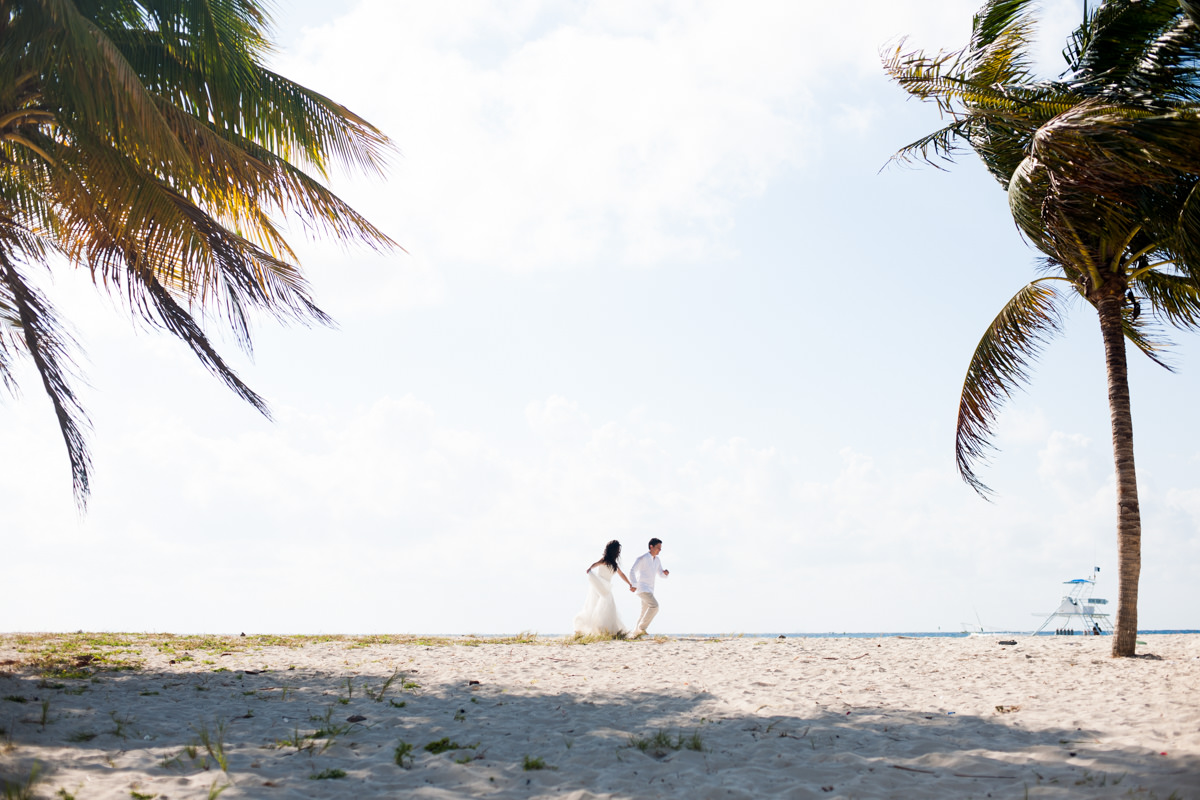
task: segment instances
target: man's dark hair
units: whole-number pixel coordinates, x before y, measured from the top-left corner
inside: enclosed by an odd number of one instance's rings
[[[649,541],[648,547],[652,548],[656,545],[662,544],[661,540],[657,538],[651,538]]]

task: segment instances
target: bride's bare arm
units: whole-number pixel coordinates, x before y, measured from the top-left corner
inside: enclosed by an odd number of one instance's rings
[[[587,568],[586,572],[590,572],[594,568],[604,563],[603,560],[599,560],[594,563]]]
[[[631,582],[620,569],[619,567],[615,569],[617,573],[630,587],[632,589],[634,588]]]

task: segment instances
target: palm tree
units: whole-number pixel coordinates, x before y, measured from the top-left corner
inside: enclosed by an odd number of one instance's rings
[[[200,324],[205,318],[229,326],[242,348],[251,348],[250,319],[257,310],[281,320],[329,323],[315,303],[275,217],[292,216],[314,235],[330,235],[386,250],[396,245],[311,175],[324,179],[332,161],[380,173],[391,145],[381,132],[339,104],[264,67],[269,21],[255,0],[0,0],[0,383],[15,391],[14,358],[29,355],[52,402],[67,446],[77,503],[85,505],[91,468],[85,437],[87,418],[71,388],[74,346],[50,302],[27,279],[29,267],[85,267],[96,285],[126,300],[132,313],[182,339],[213,374],[266,415],[266,404],[223,362]]]
[[[1141,534],[1125,345],[1126,339],[1161,366],[1165,345],[1154,323],[1200,329],[1200,29],[1178,0],[1104,0],[1092,9],[1084,4],[1084,18],[1063,52],[1068,66],[1056,80],[1035,78],[1029,58],[1033,0],[988,0],[975,18],[970,43],[959,51],[931,55],[899,46],[885,57],[885,69],[910,95],[935,102],[949,124],[898,152],[899,160],[951,161],[964,144],[974,150],[1006,191],[1016,226],[1042,252],[1041,277],[1021,288],[988,327],[971,358],[959,406],[955,455],[961,477],[982,496],[990,493],[974,469],[991,451],[996,417],[1005,399],[1029,378],[1029,364],[1060,328],[1063,305],[1072,294],[1082,297],[1098,314],[1105,352],[1116,479],[1119,587],[1113,656],[1135,655]]]

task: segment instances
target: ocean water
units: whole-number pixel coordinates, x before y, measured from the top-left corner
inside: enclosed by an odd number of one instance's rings
[[[916,632],[863,632],[775,633],[685,634],[664,634],[671,638],[728,638],[732,637],[769,639],[782,637],[789,638],[857,638],[869,639],[876,638],[967,638],[971,633],[960,631]],[[1200,634],[1200,630],[1190,629],[1167,629],[1165,630],[1139,630],[1137,635],[1170,634]],[[1029,636],[1034,635],[1033,631],[988,631],[983,635],[992,636]],[[1056,636],[1053,630],[1041,631],[1040,636]]]

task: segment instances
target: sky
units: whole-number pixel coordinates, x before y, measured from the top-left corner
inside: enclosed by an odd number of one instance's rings
[[[1115,498],[1102,347],[1095,315],[1080,302],[1000,418],[994,459],[980,473],[997,494],[985,502],[956,475],[953,432],[964,373],[977,340],[1004,303],[1035,275],[1036,254],[1017,234],[999,187],[968,153],[947,170],[889,164],[892,153],[940,124],[935,108],[909,100],[881,71],[879,49],[906,34],[914,47],[954,49],[965,43],[977,0],[868,0],[853,4],[661,1],[278,2],[274,69],[342,103],[386,132],[397,148],[383,179],[340,170],[330,185],[404,247],[386,255],[294,233],[302,264],[335,329],[258,323],[252,358],[224,337],[223,354],[272,407],[268,421],[211,377],[179,341],[131,320],[129,310],[66,267],[35,277],[81,340],[95,474],[87,513],[74,508],[68,463],[50,405],[29,373],[18,398],[0,397],[0,542],[4,555],[0,631],[567,634],[586,593],[585,570],[615,537],[628,568],[653,536],[664,540],[656,633],[955,632],[969,625],[1031,631],[1057,605],[1066,581],[1101,569],[1096,595],[1116,599]],[[1139,628],[1200,628],[1192,574],[1200,559],[1200,350],[1194,336],[1175,334],[1174,374],[1129,354],[1143,537]],[[1080,0],[1045,0],[1037,56],[1048,75],[1060,71],[1063,40],[1083,12]],[[632,624],[637,599],[618,592],[618,612]]]

